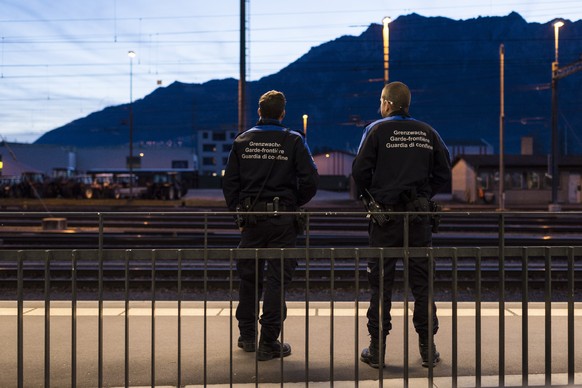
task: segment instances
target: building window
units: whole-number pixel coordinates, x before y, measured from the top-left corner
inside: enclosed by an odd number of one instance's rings
[[[205,132],[202,133],[202,138],[204,139],[208,139],[209,137],[209,133],[205,131]]]
[[[216,145],[214,144],[203,144],[203,151],[206,152],[216,152]]]
[[[213,141],[225,141],[226,139],[226,134],[223,132],[214,132],[212,138]]]
[[[484,190],[488,190],[492,188],[492,184],[494,180],[493,175],[492,177],[490,173],[484,172],[480,172],[477,178],[477,180],[481,186]]]
[[[204,157],[203,160],[203,165],[206,166],[215,166],[216,164],[216,159],[213,157]]]
[[[188,167],[188,161],[186,160],[173,160],[171,163],[173,169],[187,169]]]
[[[542,175],[544,176],[543,183],[543,188],[546,189],[551,189],[552,187],[552,179],[549,174],[545,173]],[[558,189],[560,189],[561,188],[558,180]]]
[[[222,149],[223,152],[230,152],[232,148],[232,144],[223,144]]]
[[[527,189],[532,190],[537,190],[541,188],[541,183],[540,174],[536,172],[527,172],[526,175],[526,181]]]
[[[509,183],[509,188],[514,189],[520,190],[524,188],[523,175],[521,172],[515,172],[511,174],[510,185]]]

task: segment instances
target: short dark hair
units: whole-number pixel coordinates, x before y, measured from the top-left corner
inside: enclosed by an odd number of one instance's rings
[[[404,83],[396,81],[397,82],[392,82],[384,86],[382,93],[382,98],[388,101],[398,109],[402,109],[406,110],[409,108],[411,100],[411,96],[409,88]]]
[[[280,119],[284,112],[285,111],[286,99],[283,93],[275,90],[272,90],[265,93],[260,97],[259,101],[259,105],[260,113],[261,117],[269,119]]]

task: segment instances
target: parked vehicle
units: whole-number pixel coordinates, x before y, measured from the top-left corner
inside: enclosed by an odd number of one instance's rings
[[[118,187],[114,180],[114,175],[110,173],[102,173],[93,175],[93,180],[91,185],[92,193],[92,198],[120,198]]]
[[[156,199],[171,200],[180,199],[183,195],[182,184],[179,178],[179,173],[175,172],[162,172],[153,174],[152,181],[148,183],[147,193],[146,194],[147,198]]]
[[[94,195],[93,186],[93,178],[88,175],[77,175],[62,180],[60,188],[60,196],[64,198],[92,199]]]

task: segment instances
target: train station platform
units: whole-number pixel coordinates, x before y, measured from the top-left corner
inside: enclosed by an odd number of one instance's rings
[[[285,387],[316,387],[355,387],[378,387],[382,377],[384,387],[404,387],[404,303],[395,301],[392,311],[393,329],[387,340],[386,367],[380,371],[359,361],[359,353],[369,342],[366,327],[366,303],[342,302],[320,302],[288,302],[288,316],[284,328],[284,340],[292,345],[292,353],[288,358],[257,362],[254,353],[246,353],[236,346],[238,331],[234,314],[237,302],[219,301],[183,301],[178,315],[177,302],[156,301],[154,315],[151,301],[131,301],[127,313],[123,301],[105,301],[103,311],[103,372],[104,386],[115,387],[124,386],[125,373],[124,364],[127,355],[130,387],[152,386],[152,370],[157,387],[175,387],[180,373],[180,385],[188,387],[254,387],[280,387],[283,380]],[[522,324],[526,315],[528,323],[527,377],[529,386],[547,386],[548,377],[552,386],[582,386],[582,318],[582,303],[575,304],[575,385],[568,385],[567,303],[551,303],[551,349],[545,348],[545,303],[529,302],[525,315],[522,303],[506,302],[503,311],[505,329],[502,335],[505,362],[501,370],[499,362],[499,303],[482,302],[478,311],[474,302],[457,303],[455,326],[452,302],[437,302],[440,330],[435,339],[442,360],[433,370],[432,387],[452,387],[454,375],[458,387],[500,387],[499,370],[504,372],[503,386],[523,386]],[[23,332],[24,386],[43,386],[45,381],[45,348],[50,346],[50,386],[71,387],[72,343],[75,338],[76,379],[78,387],[97,387],[98,359],[98,306],[96,301],[79,301],[74,320],[70,301],[52,301],[50,305],[50,340],[47,346],[45,304],[38,301],[26,301],[23,310]],[[0,376],[0,387],[17,387],[17,306],[15,301],[0,302],[0,363],[3,367]],[[408,387],[431,387],[427,368],[421,367],[412,320],[412,302],[408,314],[409,350]],[[480,355],[477,354],[478,322],[480,326]],[[546,360],[551,359],[549,376]],[[124,346],[126,329],[128,348]],[[456,337],[456,355],[452,349]]]

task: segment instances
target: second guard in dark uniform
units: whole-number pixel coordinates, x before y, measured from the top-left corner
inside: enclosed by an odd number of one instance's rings
[[[319,178],[317,170],[303,134],[284,127],[281,122],[285,114],[285,96],[279,91],[269,91],[260,97],[258,112],[260,118],[256,126],[240,134],[235,138],[223,179],[223,192],[229,210],[238,212],[237,222],[241,231],[240,248],[294,248],[299,226],[295,215],[283,215],[278,212],[295,212],[315,195]],[[264,293],[263,312],[259,321],[261,325],[257,358],[262,361],[291,354],[290,344],[280,342],[281,323],[286,317],[286,306],[281,304],[281,283],[285,290],[291,281],[297,264],[296,260],[284,259],[283,279],[281,279],[281,259],[267,259],[265,273],[265,260],[258,260],[258,269],[255,260],[239,259],[236,264],[240,279],[239,302],[236,312],[240,334],[238,346],[249,353],[256,350],[258,308],[256,294],[260,300]],[[248,212],[271,212],[265,215],[255,215]],[[258,270],[258,284],[254,281]]]
[[[379,209],[389,212],[429,212],[432,197],[450,181],[451,169],[449,152],[438,133],[430,125],[412,118],[409,114],[411,96],[408,87],[400,82],[391,82],[383,88],[380,101],[380,111],[383,118],[374,122],[366,128],[356,157],[353,164],[353,178],[360,192]],[[384,365],[386,338],[391,329],[391,298],[396,262],[396,258],[384,258],[384,268],[383,333],[379,333],[380,302],[379,298],[380,266],[379,260],[369,260],[368,265],[368,277],[371,289],[370,305],[367,313],[369,334],[371,338],[370,346],[362,351],[361,360],[376,368]],[[423,366],[429,367],[428,283],[429,278],[427,258],[409,258],[409,282],[415,301],[414,306],[413,323],[419,338],[419,348]],[[371,247],[404,247],[404,217],[397,216],[376,217],[373,212],[369,226],[369,242]],[[409,247],[427,247],[432,245],[431,216],[410,217],[409,231]],[[433,304],[433,335],[438,331],[438,320],[436,316],[436,305]],[[437,363],[440,357],[433,342],[433,363]]]

